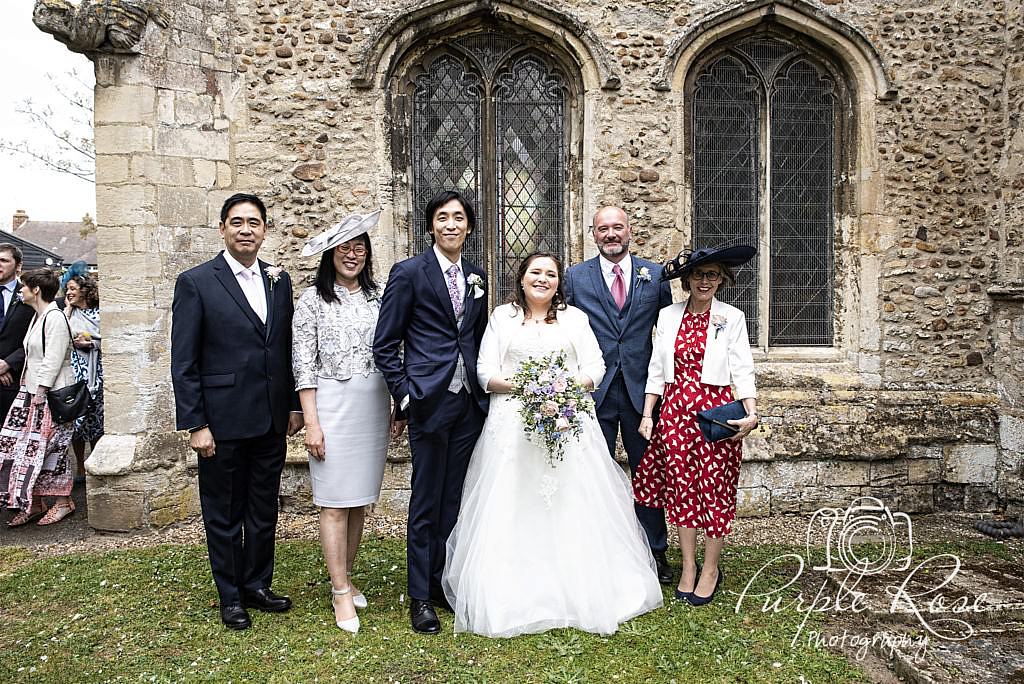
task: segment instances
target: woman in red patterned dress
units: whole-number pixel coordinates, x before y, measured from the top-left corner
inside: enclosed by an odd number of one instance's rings
[[[665,509],[667,522],[677,526],[682,558],[682,570],[676,597],[697,606],[710,603],[723,579],[718,560],[735,515],[742,440],[758,425],[753,364],[743,312],[714,298],[722,282],[736,283],[732,269],[748,261],[756,251],[752,247],[737,246],[720,249],[701,249],[667,262],[663,278],[680,277],[689,296],[686,302],[673,304],[660,311],[648,376],[645,405],[639,433],[651,441],[634,477],[634,496],[640,504]],[[730,422],[739,432],[727,439],[708,444],[700,431],[695,413],[731,402],[734,397],[741,400],[747,416]],[[697,530],[704,530],[706,537],[703,568],[696,564]],[[651,416],[658,398],[663,399],[656,428]]]

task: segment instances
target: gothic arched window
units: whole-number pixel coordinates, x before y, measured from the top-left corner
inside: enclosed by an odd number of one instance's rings
[[[561,65],[540,47],[507,33],[483,31],[428,46],[405,72],[394,109],[402,140],[394,140],[395,158],[396,188],[409,196],[404,208],[410,230],[411,252],[420,252],[430,243],[422,210],[433,195],[443,189],[459,189],[475,202],[478,218],[475,232],[469,237],[463,255],[488,269],[495,304],[507,299],[521,257],[541,249],[568,258],[567,211],[570,191],[568,168],[572,88]]]
[[[745,311],[751,344],[758,347],[829,346],[834,344],[836,191],[839,181],[840,123],[845,101],[842,78],[825,60],[808,49],[773,36],[759,35],[728,46],[715,48],[700,60],[688,81],[691,142],[692,222],[694,247],[744,243],[758,246],[758,257],[740,271],[737,286],[723,290],[721,298]]]

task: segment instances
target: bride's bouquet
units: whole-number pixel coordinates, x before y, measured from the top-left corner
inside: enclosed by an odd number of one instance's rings
[[[593,414],[593,401],[588,391],[578,383],[566,365],[564,353],[558,352],[538,359],[531,357],[522,362],[512,379],[512,396],[521,402],[520,414],[527,437],[547,450],[549,464],[553,467],[563,459],[565,442],[568,438],[578,436],[581,430],[581,415],[585,413]]]

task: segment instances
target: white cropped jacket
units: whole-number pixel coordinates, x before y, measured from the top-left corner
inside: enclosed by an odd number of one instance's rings
[[[754,366],[743,312],[737,308],[716,299],[712,299],[710,319],[702,367],[701,383],[719,386],[734,385],[736,399],[752,398],[756,397]],[[656,328],[645,393],[663,395],[665,385],[674,381],[675,343],[687,302],[671,304],[660,311]],[[724,327],[716,332],[716,322],[724,318]]]
[[[498,307],[492,312],[478,352],[477,374],[480,385],[486,392],[489,380],[493,377],[505,377],[509,373],[503,372],[502,361],[516,330],[522,326],[524,318],[523,312],[509,303]],[[569,306],[564,310],[556,312],[559,326],[569,338],[576,354],[580,374],[592,379],[595,388],[599,386],[605,371],[602,351],[590,326],[588,316],[579,309]]]

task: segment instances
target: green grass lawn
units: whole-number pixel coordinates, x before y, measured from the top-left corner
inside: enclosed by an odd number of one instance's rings
[[[402,597],[405,583],[404,541],[390,538],[368,538],[357,561],[355,579],[371,603],[361,614],[362,628],[355,638],[335,628],[329,601],[329,583],[317,543],[295,540],[278,544],[274,589],[291,596],[295,608],[281,616],[253,612],[254,627],[241,633],[224,629],[219,621],[215,595],[203,547],[167,546],[100,554],[34,559],[25,550],[5,548],[0,556],[0,682],[171,682],[190,681],[243,682],[645,682],[798,682],[863,681],[863,675],[840,655],[790,643],[802,617],[794,611],[763,614],[755,604],[735,614],[736,593],[721,594],[712,605],[699,609],[677,603],[666,590],[666,607],[630,621],[609,639],[568,629],[505,640],[452,633],[452,615],[440,612],[444,632],[439,636],[420,636],[411,631]],[[727,548],[725,591],[738,592],[763,562],[787,550],[775,547]]]

